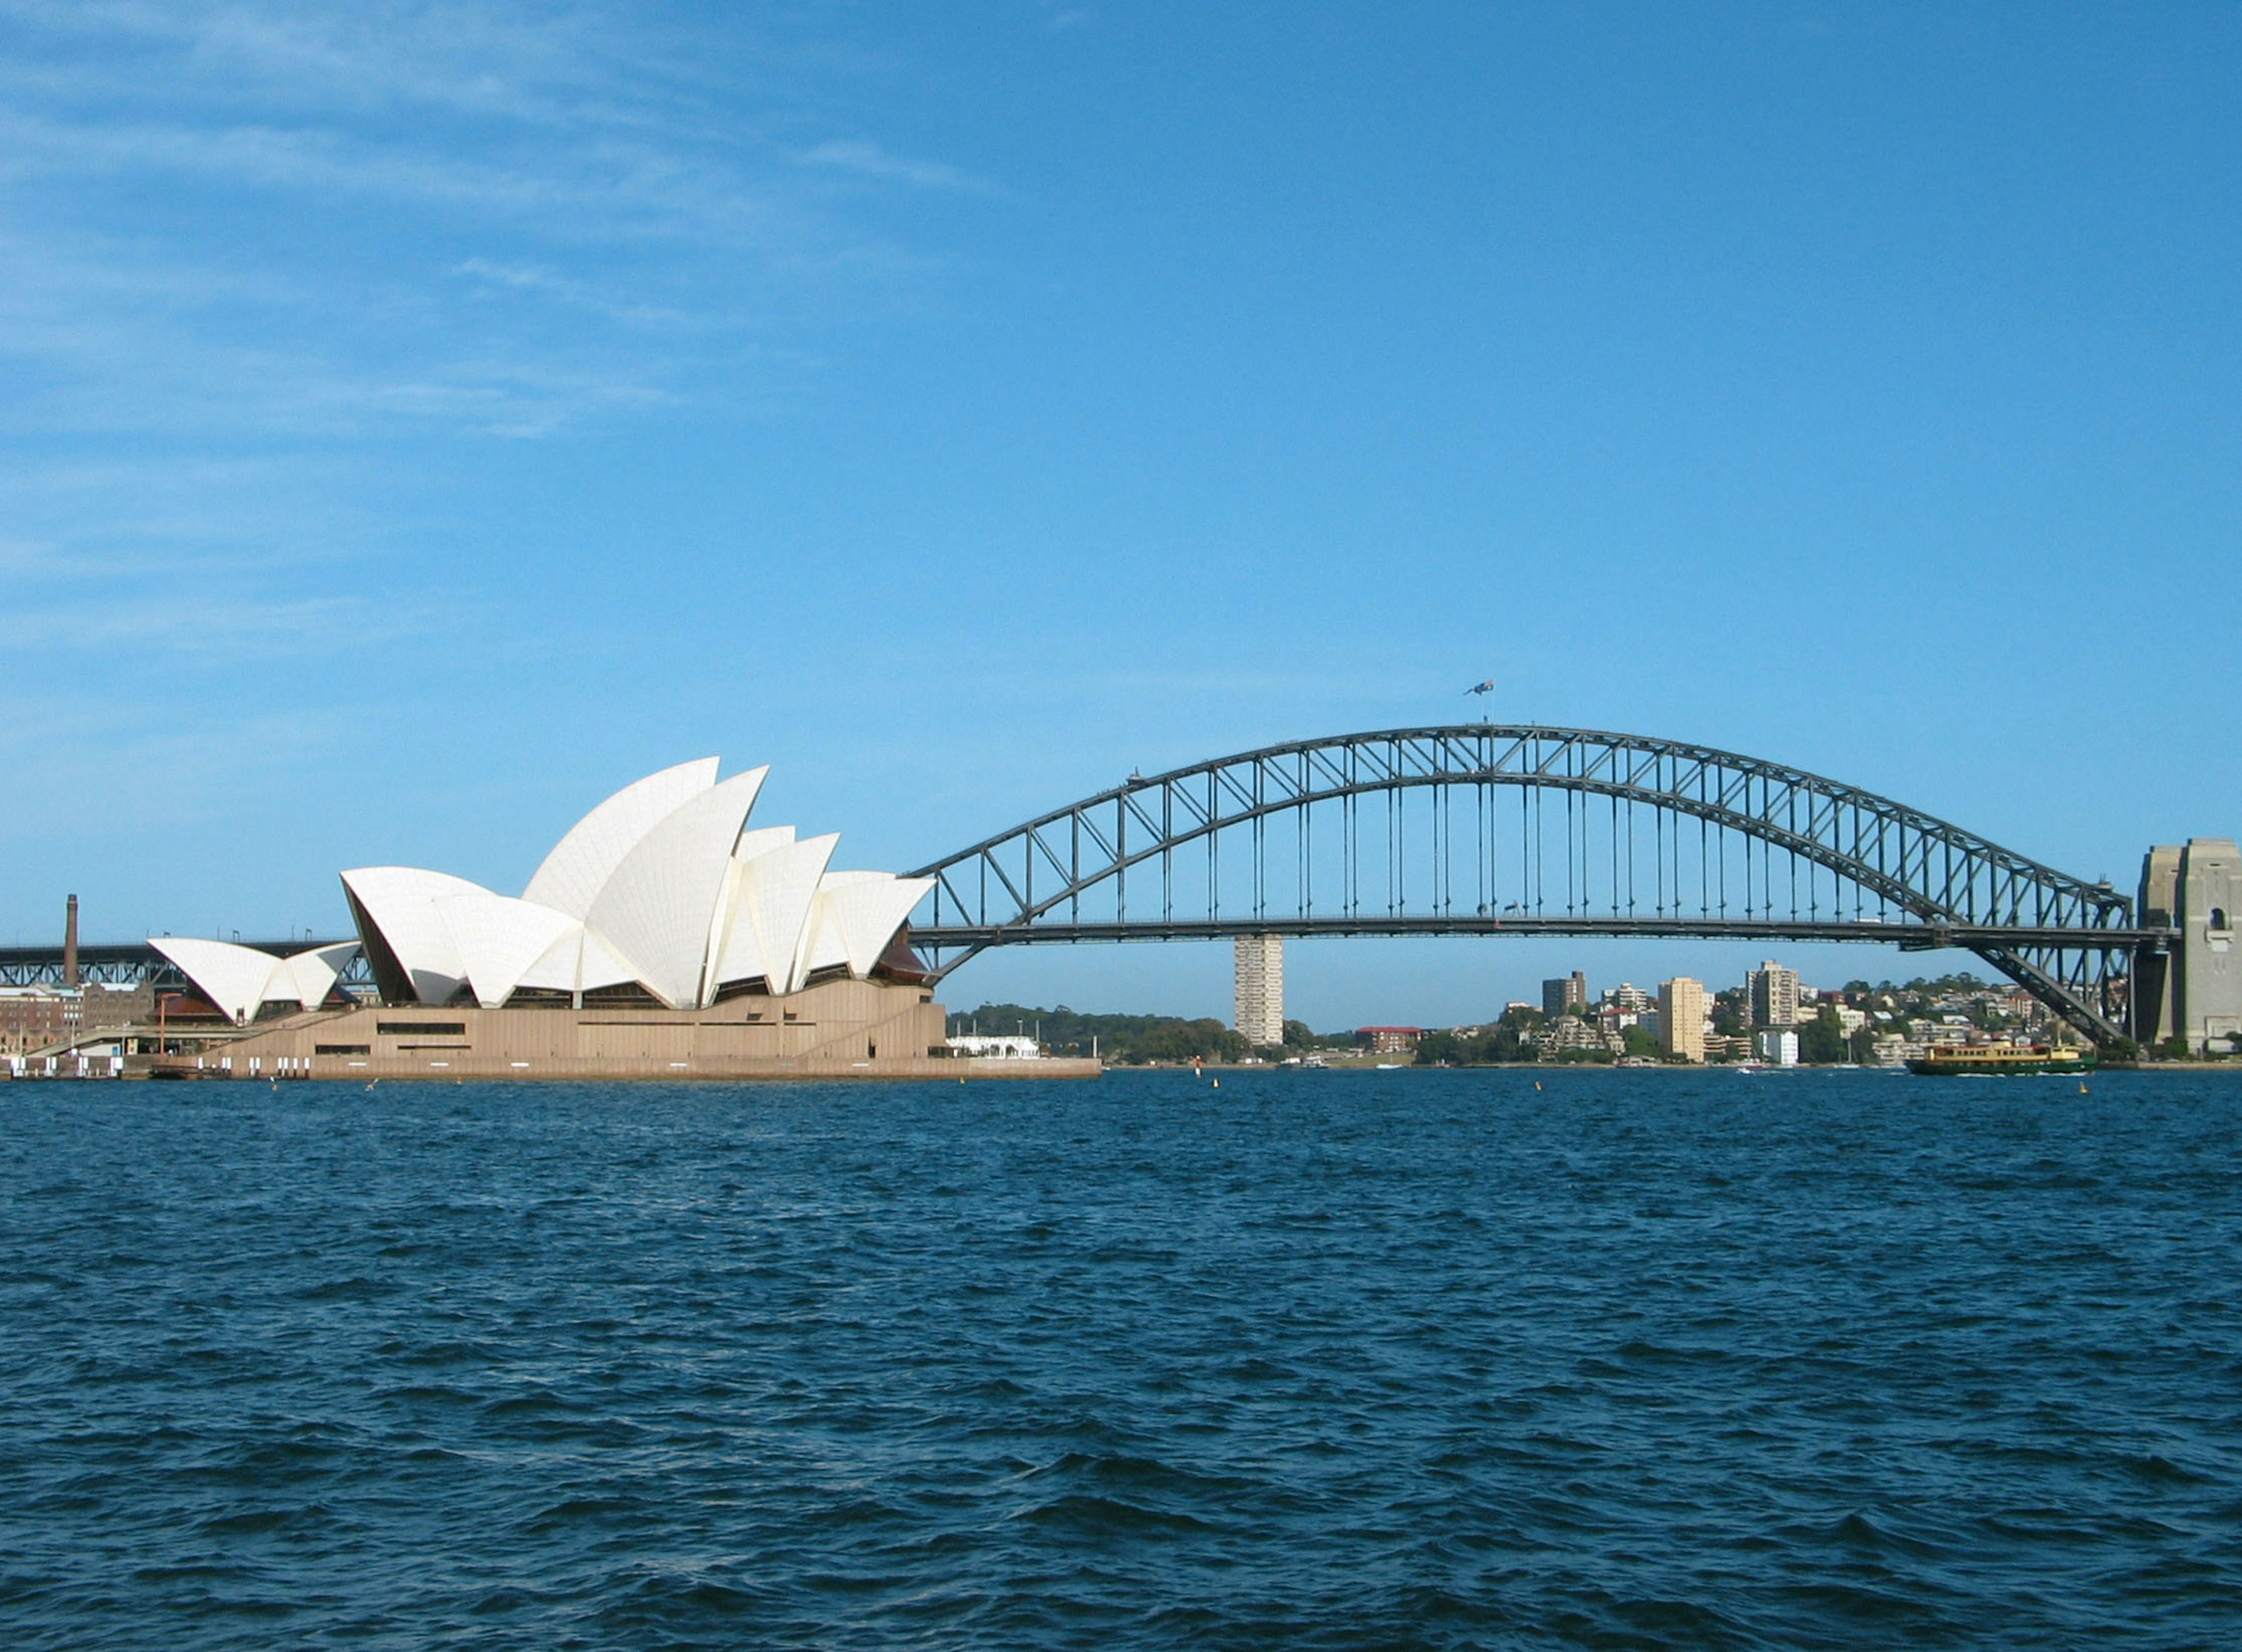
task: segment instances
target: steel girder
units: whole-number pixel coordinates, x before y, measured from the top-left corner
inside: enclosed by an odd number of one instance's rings
[[[2135,943],[2159,938],[2133,929],[2130,902],[2105,884],[2085,883],[1893,800],[1807,771],[1695,744],[1607,732],[1522,725],[1464,724],[1349,735],[1272,746],[1129,782],[982,841],[916,871],[936,880],[930,921],[912,930],[943,975],[989,946],[1038,941],[1180,937],[1185,935],[1379,933],[1756,934],[1967,946],[2091,1037],[2106,1040],[2120,1031],[2118,977]],[[1265,826],[1274,817],[1333,802],[1352,812],[1365,800],[1431,788],[1565,793],[1688,818],[1821,868],[1904,917],[1903,923],[1834,925],[1775,919],[1771,900],[1758,921],[1707,911],[1594,921],[1453,910],[1453,846],[1433,826],[1434,911],[1365,921],[1354,815],[1347,813],[1345,912],[1337,919],[1315,915],[1304,846],[1297,910],[1272,912],[1262,873]],[[1226,917],[1219,910],[1219,843],[1234,829],[1252,840],[1252,910]],[[1208,865],[1205,900],[1178,916],[1174,851],[1202,843]],[[1129,915],[1129,874],[1158,862],[1158,917]],[[1113,918],[1082,921],[1084,895],[1110,890]],[[1388,888],[1400,879],[1402,849],[1388,816]]]

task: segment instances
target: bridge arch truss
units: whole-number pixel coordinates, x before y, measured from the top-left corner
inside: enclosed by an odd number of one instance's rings
[[[1966,947],[2098,1042],[2122,1033],[2134,950],[2166,938],[2135,927],[2131,903],[2105,883],[2088,883],[1886,797],[1787,766],[1680,742],[1553,727],[1476,723],[1382,731],[1285,743],[1130,781],[962,850],[916,872],[936,881],[910,931],[938,977],[994,945],[1211,937],[1235,935],[1501,934],[1875,941],[1910,949]]]

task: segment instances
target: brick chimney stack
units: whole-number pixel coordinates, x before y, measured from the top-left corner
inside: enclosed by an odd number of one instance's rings
[[[79,985],[78,956],[78,897],[73,893],[67,897],[65,930],[64,948],[64,986],[73,989]]]

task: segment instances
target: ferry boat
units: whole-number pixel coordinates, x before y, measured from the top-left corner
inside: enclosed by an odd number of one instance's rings
[[[2091,1049],[2040,1044],[2026,1045],[2005,1044],[1971,1045],[1947,1044],[1933,1045],[1927,1057],[1907,1061],[1909,1071],[1921,1076],[1996,1076],[2089,1073],[2095,1070],[2098,1055]]]

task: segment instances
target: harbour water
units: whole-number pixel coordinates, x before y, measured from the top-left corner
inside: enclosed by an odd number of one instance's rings
[[[0,1088],[0,1624],[11,1648],[1118,1647],[2216,1646],[2242,1641],[2242,1083],[2223,1074],[1942,1082],[1863,1072],[1745,1075],[1554,1071],[1137,1075],[1078,1084],[673,1086],[23,1085]]]

